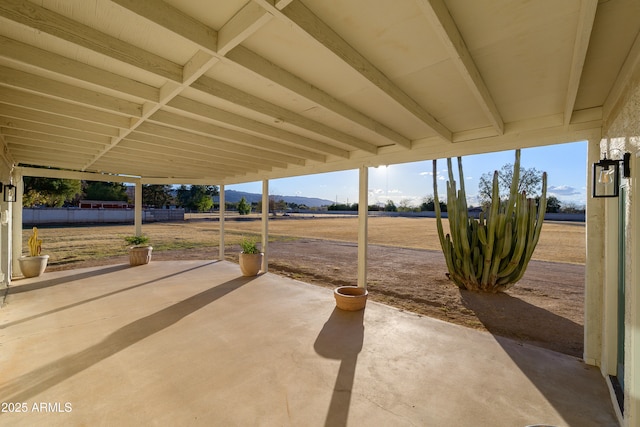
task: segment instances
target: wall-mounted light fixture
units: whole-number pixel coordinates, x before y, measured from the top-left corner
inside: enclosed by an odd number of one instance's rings
[[[604,158],[598,162],[593,164],[593,174],[592,197],[619,197],[619,176],[620,163],[622,163],[623,173],[623,177],[627,178],[630,177],[630,162],[631,154],[627,152],[623,154],[623,158],[619,160],[609,159],[604,154]]]
[[[4,201],[7,202],[15,202],[16,200],[16,186],[11,183],[4,185]]]

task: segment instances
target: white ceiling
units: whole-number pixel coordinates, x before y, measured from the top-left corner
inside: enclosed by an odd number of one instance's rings
[[[37,0],[0,0],[0,141],[6,165],[41,166],[79,171],[140,176],[148,182],[180,182],[225,184],[353,168],[596,138],[623,98],[627,83],[634,79],[640,57],[640,3],[636,0],[253,0]]]

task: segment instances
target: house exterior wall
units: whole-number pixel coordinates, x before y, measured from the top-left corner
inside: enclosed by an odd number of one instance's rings
[[[624,426],[640,426],[640,270],[637,265],[640,254],[640,186],[638,175],[640,164],[640,81],[636,80],[617,115],[609,121],[609,125],[603,130],[603,136],[599,147],[601,153],[612,159],[622,159],[623,152],[631,152],[631,178],[623,178],[621,173],[621,185],[626,188],[626,201],[621,207],[614,201],[607,201],[604,218],[604,245],[614,247],[618,244],[618,219],[623,219],[626,225],[623,233],[625,258],[624,262],[625,288],[625,337],[624,380]],[[605,335],[618,330],[612,327],[617,315],[617,304],[606,304],[607,295],[616,295],[619,270],[618,252],[614,250],[605,251],[603,294],[605,300],[603,318],[603,330]],[[609,336],[603,339],[602,353],[604,362],[602,368],[604,374],[610,375],[612,363],[606,361],[611,359],[617,345],[617,338]]]

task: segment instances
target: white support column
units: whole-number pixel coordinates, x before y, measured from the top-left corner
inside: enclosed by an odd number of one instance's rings
[[[13,272],[19,272],[20,268],[18,259],[22,256],[22,238],[23,216],[23,204],[24,186],[23,175],[15,170],[12,176],[13,183],[16,187],[16,201],[11,203],[12,215],[12,268],[11,275],[14,276]]]
[[[0,290],[10,285],[11,280],[12,262],[12,214],[11,216],[12,203],[2,201],[0,204],[0,240],[1,244],[0,249],[0,258],[1,262],[0,267],[2,278],[0,285]],[[2,178],[0,185],[1,186],[9,181],[9,170],[3,170],[1,174]]]
[[[605,216],[603,199],[591,198],[592,188],[592,164],[598,161],[600,157],[600,140],[589,140],[588,144],[587,167],[588,175],[587,180],[586,229],[586,254],[584,320],[584,351],[583,358],[586,363],[591,365],[600,366],[603,351],[602,342],[603,317],[604,257],[604,232]]]
[[[143,202],[142,197],[142,182],[139,180],[135,182],[134,210],[134,217],[135,235],[138,236],[142,235],[142,206]]]
[[[358,270],[357,283],[358,287],[367,288],[367,266],[368,244],[368,166],[361,166],[359,172],[359,191],[358,214]]]
[[[268,233],[269,211],[269,180],[263,180],[262,187],[262,249],[263,254],[264,252],[262,270],[266,274],[268,271]]]
[[[225,240],[224,223],[226,210],[225,193],[225,189],[224,185],[220,185],[219,190],[219,258],[222,262],[225,258]]]

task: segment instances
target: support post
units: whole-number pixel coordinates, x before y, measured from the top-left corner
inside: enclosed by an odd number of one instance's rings
[[[142,235],[142,203],[143,205],[142,196],[142,182],[139,180],[135,182],[134,210],[134,217],[135,235],[138,236]]]
[[[367,288],[367,266],[368,244],[368,166],[361,166],[359,173],[359,191],[358,214],[358,276],[357,283],[358,287]]]
[[[20,272],[19,259],[22,255],[22,238],[23,216],[23,206],[24,186],[23,175],[19,172],[14,170],[12,177],[13,183],[16,187],[16,201],[11,203],[12,215],[12,261],[11,276],[15,272]]]
[[[263,254],[264,252],[262,269],[261,269],[264,273],[268,273],[268,233],[269,211],[269,180],[263,180],[262,185],[262,238],[261,247]]]
[[[224,185],[220,185],[219,190],[219,260],[223,261],[225,258],[225,239],[224,224],[226,209],[225,194],[225,190]]]
[[[605,212],[603,199],[588,196],[586,206],[586,252],[584,326],[584,350],[583,359],[589,365],[600,366],[602,358],[603,296],[604,278],[603,274],[604,270]],[[592,194],[592,169],[591,165],[600,159],[600,140],[589,140],[587,147],[587,170],[589,174],[587,181],[587,194]]]

